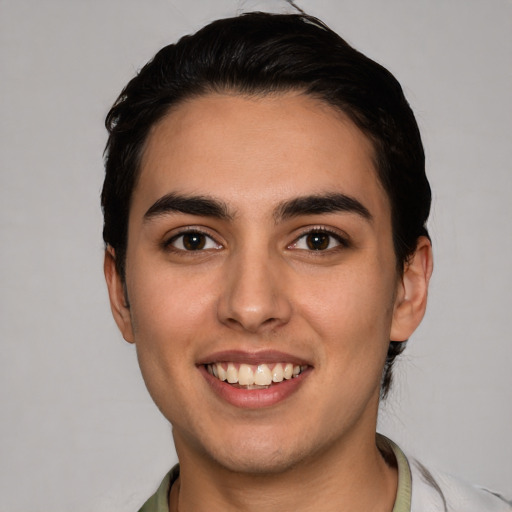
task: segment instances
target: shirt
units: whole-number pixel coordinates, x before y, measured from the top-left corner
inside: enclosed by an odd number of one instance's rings
[[[398,481],[396,498],[392,512],[512,512],[512,504],[496,493],[463,482],[452,476],[439,472],[431,471],[414,459],[408,459],[401,449],[390,439],[378,434],[377,443],[380,450],[386,458],[395,457],[398,474]],[[150,497],[138,512],[169,512],[168,498],[171,487],[179,476],[179,465],[175,465],[165,477],[154,495]]]

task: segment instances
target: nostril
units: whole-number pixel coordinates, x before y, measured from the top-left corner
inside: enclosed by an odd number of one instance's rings
[[[232,328],[241,329],[246,331],[255,333],[261,331],[262,329],[265,330],[271,329],[279,323],[279,319],[274,317],[268,318],[264,320],[256,319],[257,318],[252,319],[244,318],[238,319],[234,317],[229,317],[223,322]]]

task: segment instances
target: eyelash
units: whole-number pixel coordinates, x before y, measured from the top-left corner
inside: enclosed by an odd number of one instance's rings
[[[306,229],[287,247],[291,249],[302,250],[312,253],[322,253],[329,252],[349,247],[350,245],[348,238],[340,233],[324,227],[318,226],[319,227],[309,228]],[[327,247],[320,249],[304,249],[296,247],[300,240],[315,234],[325,235],[329,238]],[[333,247],[329,247],[331,244],[333,238],[336,242],[338,244]]]
[[[164,249],[172,252],[181,253],[187,252],[188,253],[198,253],[202,252],[206,250],[217,250],[222,248],[222,244],[218,243],[210,234],[201,229],[192,227],[180,231],[179,233],[173,235],[162,244]],[[208,241],[213,242],[216,247],[207,247],[205,250],[204,246],[194,250],[195,249],[178,248],[173,245],[178,239],[182,239],[187,235],[197,235],[206,239],[203,243],[208,244]],[[183,239],[182,244],[183,246]]]
[[[287,249],[294,250],[298,250],[317,254],[322,253],[329,252],[349,247],[350,244],[346,236],[341,235],[340,233],[324,227],[319,226],[305,229],[291,244],[287,245]],[[222,248],[222,244],[218,243],[212,235],[202,229],[191,227],[173,235],[162,244],[164,249],[170,251],[178,253],[200,253],[207,250],[218,250]],[[297,247],[300,241],[307,237],[315,234],[324,235],[328,238],[326,247],[320,248],[305,248]],[[174,246],[177,240],[182,239],[187,235],[197,235],[201,237],[204,245],[196,249],[186,249],[183,244],[183,239],[181,243],[182,248]],[[216,247],[205,247],[206,244],[213,243]],[[330,247],[334,238],[336,244],[334,247]]]

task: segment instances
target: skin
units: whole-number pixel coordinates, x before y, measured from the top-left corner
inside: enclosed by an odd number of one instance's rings
[[[386,464],[374,445],[381,376],[389,340],[407,340],[423,317],[432,261],[430,242],[420,237],[416,253],[398,276],[393,248],[389,201],[375,174],[372,144],[347,117],[323,103],[297,92],[259,97],[212,94],[180,104],[150,132],[130,212],[125,287],[115,269],[113,248],[106,251],[105,271],[114,317],[125,339],[135,344],[142,373],[153,399],[171,424],[181,467],[180,483],[172,488],[171,509],[179,504],[180,512],[208,510],[342,510],[392,510],[397,486],[396,470]],[[270,406],[251,409],[234,406],[215,393],[200,369],[200,363],[218,351],[235,349],[251,355],[262,350],[278,350],[308,363],[308,369],[294,393]],[[337,193],[355,199],[368,211],[369,217],[355,211],[279,216],[279,206],[296,198]],[[146,213],[164,195],[206,196],[225,205],[228,215],[224,218],[170,211],[151,216]],[[206,233],[202,250],[187,251],[183,243],[183,228]],[[311,230],[320,230],[328,244],[326,249],[310,250]]]

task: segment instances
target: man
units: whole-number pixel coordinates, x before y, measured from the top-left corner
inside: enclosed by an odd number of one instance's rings
[[[114,317],[125,339],[135,344],[143,376],[152,398],[171,424],[180,466],[173,469],[142,511],[262,510],[329,511],[511,510],[503,499],[432,473],[407,458],[393,442],[375,433],[379,400],[390,388],[393,362],[424,315],[433,254],[426,226],[431,196],[424,170],[424,156],[417,124],[398,83],[388,71],[356,51],[318,20],[307,15],[252,14],[218,21],[160,51],[125,88],[107,117],[106,176],[102,196],[104,213],[105,271]]]

